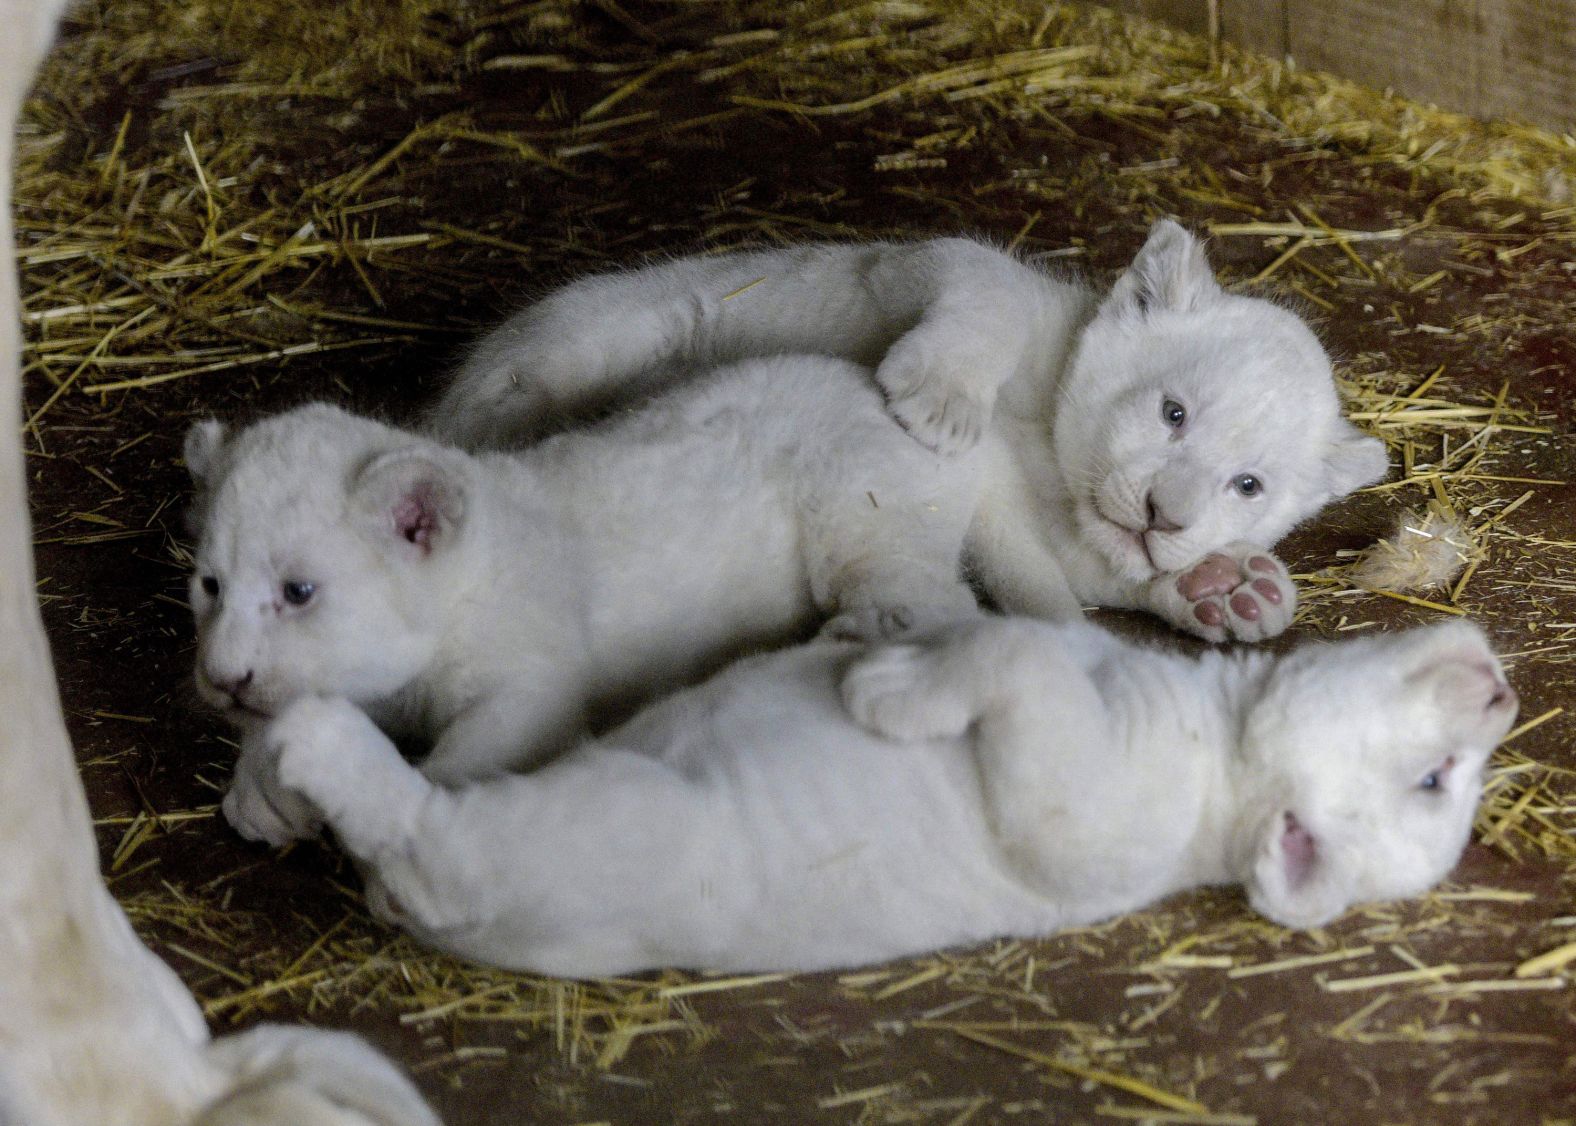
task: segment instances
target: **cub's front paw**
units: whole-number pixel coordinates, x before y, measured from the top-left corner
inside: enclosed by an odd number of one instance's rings
[[[245,777],[238,773],[222,802],[222,813],[229,824],[242,838],[279,848],[295,840],[310,839],[321,833],[321,822],[314,808],[297,794],[278,785],[273,777]]]
[[[842,678],[841,692],[845,707],[857,724],[876,734],[899,741],[916,741],[957,736],[965,732],[974,717],[963,699],[937,682],[936,658],[931,651],[916,645],[890,645],[878,647],[854,662]]]
[[[912,633],[918,623],[918,615],[908,606],[899,604],[891,606],[868,605],[842,611],[826,622],[819,634],[822,639],[873,643],[898,639]]]
[[[264,740],[277,761],[278,785],[307,803],[352,852],[361,856],[376,848],[381,835],[380,822],[392,829],[395,811],[381,796],[390,755],[399,766],[408,770],[386,737],[360,709],[345,699],[309,697],[294,702],[264,730]]]
[[[299,795],[281,785],[278,778],[278,755],[275,743],[267,738],[266,731],[251,729],[244,733],[232,780],[221,806],[223,816],[241,837],[279,848],[295,840],[314,838],[321,830],[321,822],[314,808]]]
[[[903,601],[866,601],[861,592],[855,592],[840,603],[838,612],[820,630],[821,639],[875,643],[906,640],[925,636],[957,623],[978,620],[980,613],[974,594],[960,583],[923,589],[917,584]]]
[[[1258,641],[1278,635],[1290,624],[1296,608],[1296,590],[1284,565],[1274,555],[1249,545],[1233,545],[1221,552],[1211,553],[1185,571],[1161,575],[1151,583],[1157,611],[1173,625],[1211,641]]]
[[[974,370],[978,365],[924,340],[918,329],[897,343],[877,370],[876,379],[886,396],[888,412],[921,444],[943,456],[957,456],[976,446],[989,422],[994,398],[994,381],[980,378]]]

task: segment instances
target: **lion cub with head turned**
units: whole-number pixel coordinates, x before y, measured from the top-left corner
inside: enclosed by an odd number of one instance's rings
[[[190,595],[198,628],[197,683],[201,693],[247,732],[303,694],[348,696],[387,730],[432,742],[428,776],[458,781],[524,765],[570,746],[588,724],[711,671],[744,651],[799,639],[821,622],[839,636],[879,637],[978,613],[958,564],[982,473],[980,457],[942,458],[913,441],[889,419],[866,370],[833,358],[796,356],[751,361],[723,369],[636,412],[514,453],[474,455],[324,404],[305,406],[230,434],[219,422],[199,423],[188,436],[185,458],[200,487],[193,518],[200,531]],[[311,829],[262,787],[261,764],[245,752],[224,811],[243,833],[277,842]]]
[[[1271,301],[1224,292],[1198,242],[1178,224],[1162,219],[1106,297],[972,240],[808,246],[685,258],[577,281],[528,306],[480,342],[430,416],[433,431],[467,448],[515,445],[574,419],[621,407],[726,361],[792,352],[834,353],[871,367],[891,413],[921,444],[947,454],[983,445],[987,475],[968,543],[969,560],[995,602],[1005,611],[1067,619],[1089,605],[1145,609],[1204,639],[1258,641],[1280,633],[1292,620],[1296,591],[1269,550],[1292,525],[1386,472],[1384,447],[1342,419],[1330,362],[1308,325]]]
[[[1463,621],[1273,654],[1260,650],[1186,656],[1132,645],[1088,624],[983,618],[898,645],[813,644],[739,662],[703,685],[665,698],[622,727],[537,771],[459,787],[435,786],[410,767],[365,716],[343,699],[306,698],[295,703],[266,732],[281,789],[308,803],[364,868],[372,910],[431,944],[468,958],[534,972],[597,977],[672,965],[735,972],[840,968],[1003,936],[1032,936],[1101,920],[1201,884],[1242,883],[1254,908],[1288,927],[1322,926],[1353,903],[1420,894],[1453,867],[1468,837],[1487,755],[1512,722],[1518,704],[1480,630]]]

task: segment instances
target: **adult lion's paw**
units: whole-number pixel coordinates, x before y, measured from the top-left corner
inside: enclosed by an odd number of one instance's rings
[[[1152,609],[1176,627],[1214,642],[1231,640],[1253,642],[1276,636],[1289,626],[1296,608],[1296,590],[1284,565],[1271,554],[1250,544],[1234,544],[1219,552],[1209,554],[1185,571],[1164,574],[1151,581]]]

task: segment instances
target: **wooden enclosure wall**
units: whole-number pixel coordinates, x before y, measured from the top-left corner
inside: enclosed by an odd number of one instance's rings
[[[1291,57],[1302,68],[1328,71],[1377,88],[1391,88],[1410,97],[1479,117],[1516,119],[1564,133],[1576,130],[1576,0],[1218,0],[1218,23],[1223,40],[1275,58]],[[1200,34],[1210,32],[1209,0],[1104,0],[1112,6]]]

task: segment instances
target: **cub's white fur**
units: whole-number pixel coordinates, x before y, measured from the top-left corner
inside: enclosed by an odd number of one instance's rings
[[[474,456],[327,406],[310,406],[259,423],[229,439],[218,424],[200,424],[188,438],[187,461],[203,487],[195,514],[201,529],[191,593],[199,634],[197,681],[204,694],[244,728],[305,693],[349,696],[391,731],[409,731],[435,743],[425,769],[435,777],[474,778],[563,748],[576,739],[588,715],[603,716],[710,671],[744,650],[794,640],[830,615],[835,633],[871,638],[977,613],[974,596],[961,579],[959,556],[979,490],[979,455],[944,459],[910,440],[887,416],[866,370],[830,357],[753,360],[686,387],[634,414],[512,454]],[[242,832],[277,842],[305,829],[283,795],[268,793],[251,757],[244,754],[225,812]]]
[[[344,699],[301,698],[263,736],[282,787],[308,802],[366,872],[373,909],[433,945],[482,962],[576,977],[675,965],[737,971],[838,968],[1001,935],[1034,935],[1099,920],[1200,884],[1243,883],[1255,908],[1285,926],[1320,926],[1355,902],[1421,893],[1452,868],[1467,839],[1487,755],[1514,718],[1516,702],[1479,630],[1464,622],[1298,650],[1290,656],[1205,654],[1201,659],[1139,648],[1087,625],[981,618],[918,643],[873,648],[823,642],[741,662],[533,773],[443,789],[410,767],[365,715]]]
[[[1386,465],[1381,442],[1362,436],[1342,419],[1328,359],[1303,321],[1269,301],[1228,294],[1216,283],[1199,244],[1177,224],[1162,220],[1103,302],[1084,286],[1052,278],[984,245],[958,238],[911,244],[817,246],[686,259],[576,282],[527,308],[481,342],[433,412],[428,424],[438,433],[470,448],[523,442],[563,421],[637,398],[723,361],[782,352],[829,352],[872,365],[891,412],[921,442],[946,454],[968,449],[983,436],[986,481],[969,543],[987,589],[1004,609],[1053,618],[1072,618],[1083,604],[1144,608],[1207,640],[1256,640],[1279,633],[1291,621],[1295,592],[1280,565],[1248,566],[1291,527],[1330,500],[1381,477]],[[1178,581],[1210,554],[1220,554],[1207,581]]]

